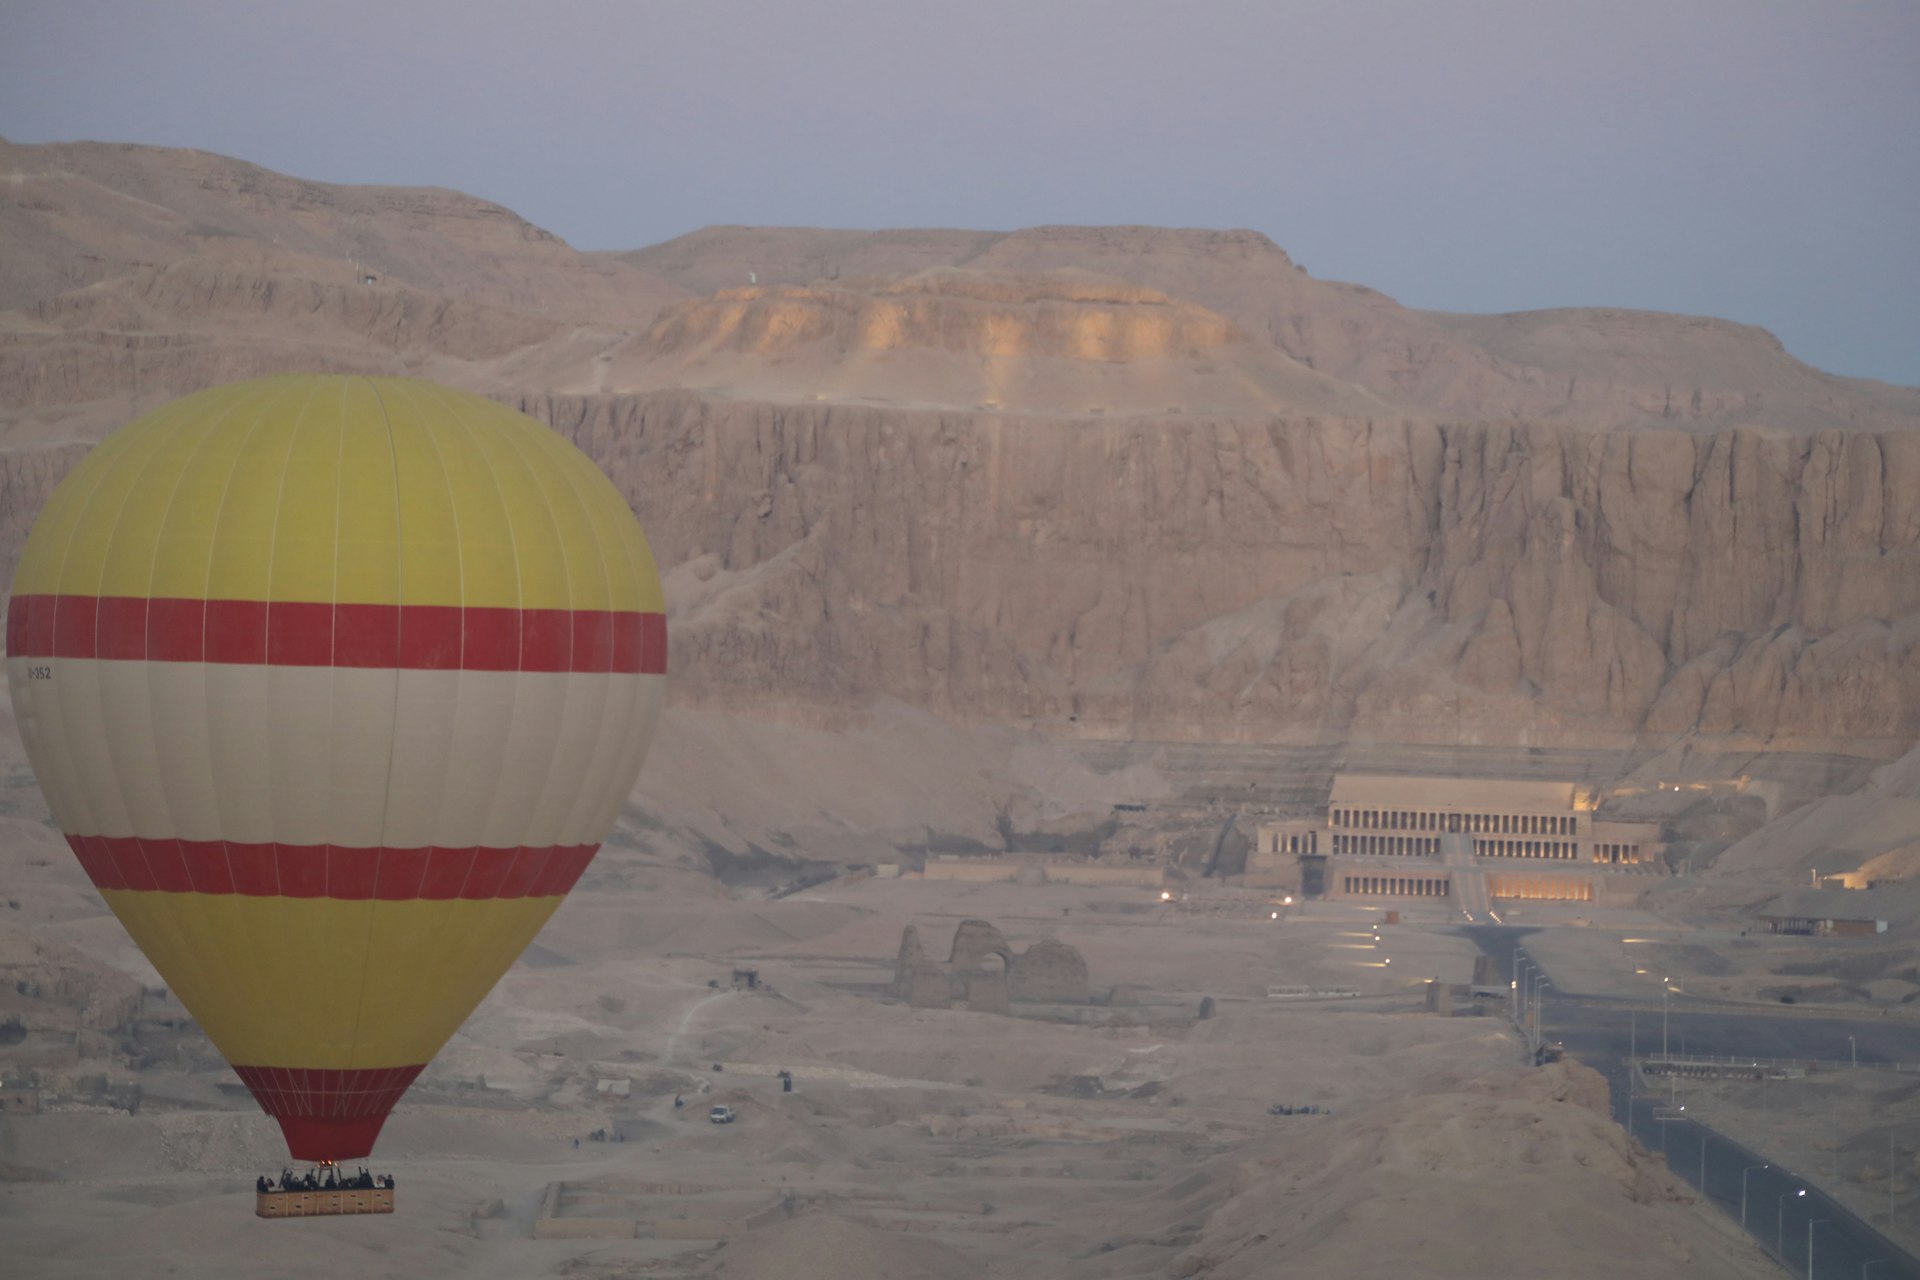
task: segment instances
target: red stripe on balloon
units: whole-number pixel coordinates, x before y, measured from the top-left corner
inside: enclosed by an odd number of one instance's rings
[[[78,658],[403,669],[664,674],[668,640],[664,615],[650,612],[156,598],[20,595],[10,602],[6,636],[9,655],[30,658]]]
[[[69,835],[67,841],[97,889],[361,900],[482,900],[560,896],[570,891],[595,855],[599,844],[498,848],[387,848]]]
[[[318,1117],[344,1119],[383,1114],[395,1104],[424,1068],[422,1064],[387,1068],[361,1069],[331,1069],[238,1065],[233,1068],[269,1115]]]
[[[320,1161],[354,1159],[368,1155],[388,1114],[424,1068],[423,1064],[386,1068],[350,1070],[238,1065],[233,1069],[267,1113],[280,1123],[292,1156],[298,1160]]]

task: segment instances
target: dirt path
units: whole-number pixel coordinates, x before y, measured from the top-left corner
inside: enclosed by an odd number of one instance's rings
[[[677,1060],[675,1056],[678,1043],[681,1037],[687,1030],[694,1016],[710,1003],[732,994],[730,991],[716,991],[695,1002],[684,1011],[674,1030],[669,1036],[662,1054],[662,1062],[667,1065],[674,1065]]]

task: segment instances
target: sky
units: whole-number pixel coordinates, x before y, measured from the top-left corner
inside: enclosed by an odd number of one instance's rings
[[[1767,327],[1797,356],[1829,371],[1920,384],[1920,2],[1850,0],[1396,0],[544,0],[332,0],[331,4],[0,0],[0,135],[18,143],[85,139],[197,147],[318,181],[446,186],[493,199],[584,249],[638,248],[712,223],[1006,229],[1050,223],[1247,227],[1266,233],[1316,276],[1362,282],[1413,306],[1466,312],[1605,305],[1714,315]]]

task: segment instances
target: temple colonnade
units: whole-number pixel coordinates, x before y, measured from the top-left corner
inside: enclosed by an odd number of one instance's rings
[[[1342,873],[1341,886],[1343,894],[1359,896],[1400,896],[1445,898],[1451,895],[1451,878]]]
[[[1579,834],[1578,814],[1555,814],[1500,812],[1466,812],[1425,809],[1371,809],[1334,806],[1329,809],[1329,825],[1335,830],[1402,831],[1443,833],[1458,832],[1480,835],[1574,836]]]

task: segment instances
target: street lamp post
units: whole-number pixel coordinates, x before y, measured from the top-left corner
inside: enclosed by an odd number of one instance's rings
[[[1528,957],[1520,961],[1519,1011],[1515,1028],[1520,1032],[1530,1054],[1532,1050],[1532,1033],[1530,1023],[1533,997],[1539,978],[1539,972]]]
[[[1887,1131],[1888,1142],[1887,1211],[1888,1230],[1891,1231],[1893,1226],[1895,1202],[1894,1187],[1895,1150],[1894,1129],[1890,1124]]]
[[[1544,989],[1551,988],[1551,982],[1543,976],[1535,983],[1535,1010],[1534,1023],[1536,1056],[1544,1043]]]
[[[1659,1126],[1660,1136],[1660,1150],[1663,1157],[1667,1156],[1668,1147],[1667,1140],[1667,1121],[1685,1118],[1679,1113],[1684,1111],[1684,1107],[1674,1108],[1670,1107],[1664,1110],[1656,1106],[1653,1114]]]
[[[1661,1054],[1668,1062],[1672,1061],[1672,1050],[1668,1049],[1667,1034],[1667,1010],[1671,1003],[1674,990],[1670,976],[1661,980]]]
[[[1805,1188],[1782,1194],[1777,1200],[1776,1239],[1776,1256],[1784,1260],[1784,1207],[1786,1199],[1803,1197],[1807,1194]]]
[[[1521,956],[1521,948],[1513,948],[1513,1030],[1520,1031],[1524,1024],[1524,1015],[1520,1012],[1526,1005],[1526,963]]]
[[[1510,1013],[1517,1028],[1519,1023],[1518,989],[1519,981],[1520,946],[1517,942],[1513,948],[1510,969]]]
[[[1832,1221],[1827,1219],[1809,1220],[1807,1236],[1807,1280],[1814,1280],[1813,1263],[1814,1229],[1819,1225]]]
[[[1748,1176],[1752,1171],[1769,1168],[1771,1166],[1765,1163],[1747,1167],[1742,1171],[1741,1182],[1740,1220],[1743,1231],[1746,1229],[1748,1220],[1747,1212]]]
[[[1533,1030],[1533,1039],[1534,1049],[1537,1055],[1542,1043],[1541,1026],[1543,991],[1548,982],[1543,969],[1536,966],[1534,975],[1533,992],[1534,1007],[1531,1022]]]
[[[1538,967],[1529,957],[1523,960],[1528,977],[1522,988],[1522,1027],[1530,1046],[1532,1035],[1532,1005],[1541,975]]]

